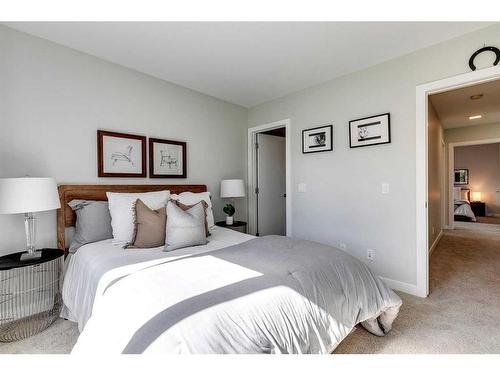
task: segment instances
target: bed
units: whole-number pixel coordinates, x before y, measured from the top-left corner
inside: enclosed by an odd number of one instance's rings
[[[470,203],[470,189],[467,189],[459,187],[454,187],[453,194],[454,192],[454,220],[457,221],[472,222],[476,222],[476,218],[474,213],[472,210]]]
[[[81,333],[72,353],[92,354],[143,353],[153,354],[178,353],[331,353],[358,323],[375,335],[382,336],[389,332],[401,306],[401,299],[361,262],[341,250],[314,242],[279,236],[256,237],[219,227],[212,227],[209,244],[164,253],[161,248],[127,251],[112,245],[111,239],[82,246],[77,253],[67,257],[63,288],[64,307],[62,316],[78,323]],[[58,233],[75,223],[67,203],[72,199],[105,199],[105,191],[117,191],[116,186],[95,185],[85,188],[75,186],[60,187],[62,207],[58,219]],[[177,192],[207,190],[203,185],[157,185],[156,190],[166,189]],[[150,186],[133,185],[118,191],[149,191]],[[65,249],[65,238],[59,236],[60,249]]]

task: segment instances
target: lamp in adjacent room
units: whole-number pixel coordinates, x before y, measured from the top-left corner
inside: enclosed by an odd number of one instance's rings
[[[22,253],[21,260],[26,260],[41,257],[41,252],[36,252],[35,212],[54,210],[60,208],[60,202],[56,183],[54,179],[50,178],[38,178],[27,177],[23,178],[8,178],[0,179],[0,214],[24,214],[25,229],[26,235],[26,253]]]
[[[221,189],[220,198],[234,198],[245,197],[245,190],[244,181],[240,179],[230,179],[226,180],[221,180]],[[226,214],[226,225],[233,225],[234,221],[234,217],[235,209],[232,202],[225,205],[223,210]]]
[[[482,193],[478,191],[474,191],[476,192],[472,192],[472,201],[476,202],[480,202],[482,197]]]

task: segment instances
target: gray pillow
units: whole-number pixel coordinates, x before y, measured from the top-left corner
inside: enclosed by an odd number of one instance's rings
[[[185,211],[181,208],[171,201],[167,202],[166,244],[164,250],[169,251],[191,246],[203,245],[207,244],[205,228],[205,210],[201,201]]]
[[[74,253],[82,246],[86,244],[112,238],[113,237],[111,223],[111,218],[108,206],[108,202],[102,201],[72,200],[67,204],[76,212],[76,220],[74,237],[69,248],[69,253]]]

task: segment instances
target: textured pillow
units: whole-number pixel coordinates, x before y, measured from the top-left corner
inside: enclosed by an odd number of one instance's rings
[[[166,245],[165,244],[166,214],[166,208],[165,206],[157,210],[152,210],[139,199],[138,198],[134,205],[135,215],[135,228],[133,238],[130,244],[127,245],[126,248],[152,248]]]
[[[76,213],[76,220],[74,237],[69,248],[69,253],[75,253],[82,245],[103,240],[113,238],[111,223],[111,218],[107,202],[103,201],[71,200],[68,204]]]
[[[183,210],[171,201],[169,201],[166,208],[167,213],[166,234],[166,244],[164,250],[166,251],[170,251],[186,247],[201,245],[205,245],[207,242],[204,221],[205,223],[205,212],[202,203],[200,202],[186,211]]]
[[[208,204],[203,200],[194,204],[190,205],[186,205],[182,203],[177,200],[172,200],[173,204],[174,203],[183,210],[185,211],[191,208],[196,205],[196,204],[201,202],[203,206],[205,214],[204,226],[205,226],[206,237],[210,236],[210,233],[208,228],[207,215]]]
[[[158,191],[160,192],[138,193],[117,193],[107,192],[109,207],[111,218],[111,224],[113,232],[113,244],[119,246],[124,246],[131,242],[134,232],[134,213],[133,206],[137,199],[140,199],[145,205],[154,210],[164,207],[170,196],[169,191]]]
[[[210,192],[197,193],[189,192],[184,192],[180,194],[175,194],[171,195],[171,199],[179,201],[185,205],[192,205],[197,203],[203,199],[208,205],[206,213],[208,228],[212,228],[215,224],[214,220],[214,216],[212,210],[212,205],[210,197]]]

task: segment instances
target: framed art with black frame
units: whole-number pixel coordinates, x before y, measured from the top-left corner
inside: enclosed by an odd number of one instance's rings
[[[454,185],[468,185],[469,183],[469,171],[470,170],[461,168],[459,169],[454,169]]]
[[[349,124],[349,144],[350,148],[354,148],[382,144],[386,144],[391,142],[390,124],[390,113],[383,114],[350,121]]]
[[[328,125],[324,126],[307,129],[302,130],[302,153],[304,154],[320,152],[327,151],[333,151],[333,125]]]
[[[142,136],[101,130],[97,130],[98,173],[98,177],[146,177],[146,137]]]
[[[187,146],[186,142],[162,139],[154,138],[149,138],[149,158],[150,178],[187,178]]]

